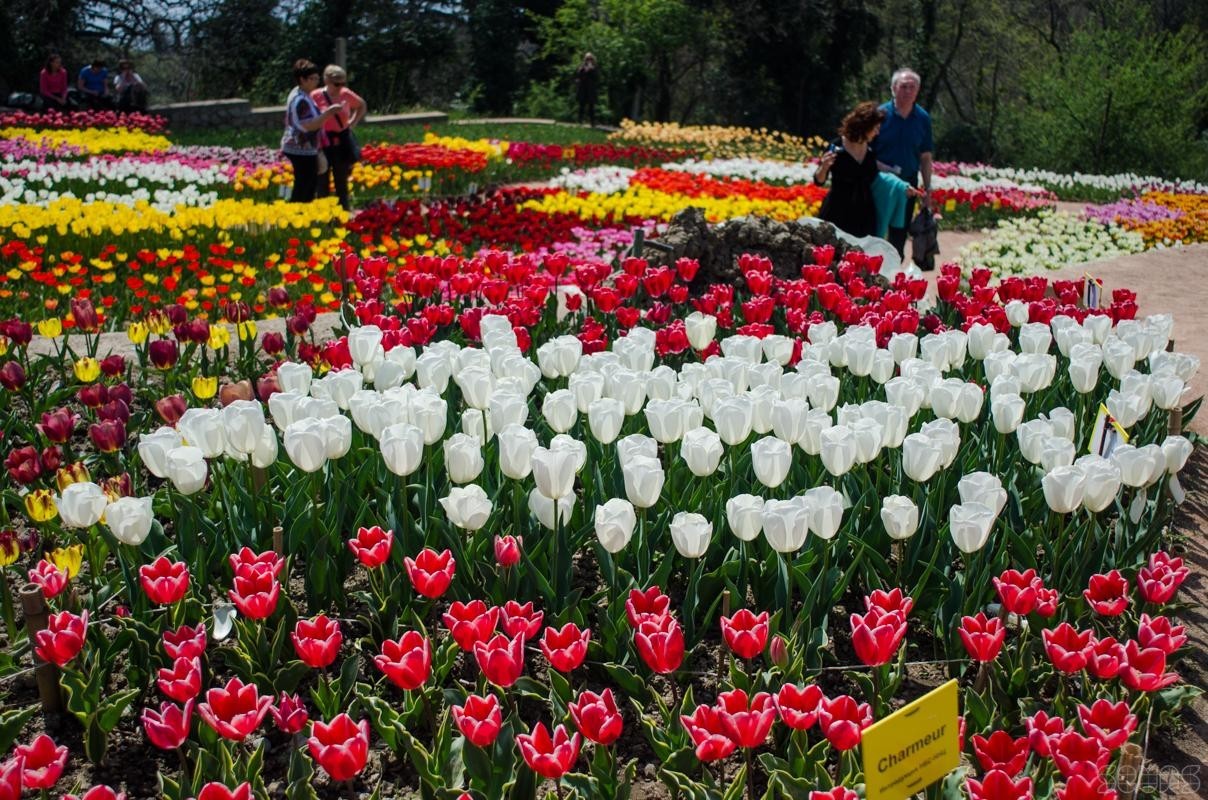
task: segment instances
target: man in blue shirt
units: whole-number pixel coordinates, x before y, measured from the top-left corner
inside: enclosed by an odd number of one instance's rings
[[[932,159],[933,143],[931,117],[916,101],[920,86],[920,77],[912,70],[903,67],[893,74],[891,84],[893,99],[882,106],[886,113],[886,118],[873,145],[881,170],[893,172],[909,184],[919,187],[921,177],[924,202],[931,208]],[[904,256],[907,228],[889,228],[888,241]],[[914,215],[916,199],[912,197],[908,201],[905,220],[908,227]]]
[[[77,80],[77,88],[84,94],[89,108],[97,109],[114,107],[109,92],[109,73],[103,60],[97,59],[80,71]]]

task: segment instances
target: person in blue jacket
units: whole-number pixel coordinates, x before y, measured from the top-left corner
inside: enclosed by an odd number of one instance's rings
[[[881,169],[894,174],[913,187],[922,187],[922,200],[931,209],[932,157],[934,149],[931,118],[927,111],[916,103],[921,82],[918,74],[909,68],[902,68],[894,72],[891,81],[893,99],[880,106],[887,114],[873,145]],[[888,239],[903,257],[908,227],[914,215],[917,199],[912,195],[907,202],[904,227],[889,227]]]
[[[89,65],[82,68],[77,77],[77,89],[82,92],[89,109],[112,109],[114,105],[110,92],[109,79],[109,72],[104,61],[100,59],[96,59]]]

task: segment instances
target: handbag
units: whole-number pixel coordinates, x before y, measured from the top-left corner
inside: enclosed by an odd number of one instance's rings
[[[346,136],[348,160],[350,164],[356,163],[360,161],[362,157],[360,144],[352,128],[350,127],[344,130]]]

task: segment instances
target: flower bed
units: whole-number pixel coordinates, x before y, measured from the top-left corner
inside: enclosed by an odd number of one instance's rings
[[[1145,250],[1145,241],[1141,235],[1112,223],[1106,224],[1078,218],[1065,212],[1041,211],[1037,217],[1012,219],[999,222],[987,238],[962,247],[958,261],[967,268],[983,267],[998,275],[1009,274],[1030,275],[1061,267]]]
[[[1168,246],[1208,241],[1208,194],[1169,193],[1150,190],[1136,199],[1126,199],[1102,206],[1088,206],[1083,214],[1089,219],[1114,223],[1141,234],[1148,246]]]
[[[322,796],[352,789],[389,795],[536,797],[550,787],[581,798],[615,797],[635,781],[638,752],[669,790],[697,796],[803,792],[854,800],[863,730],[899,706],[929,666],[961,681],[963,764],[950,780],[974,797],[1094,793],[1122,776],[1123,753],[1196,695],[1175,672],[1187,648],[1177,596],[1188,569],[1166,549],[1172,498],[1193,445],[1168,427],[1198,360],[1165,350],[1174,322],[1166,315],[1137,320],[1135,299],[1120,290],[1106,309],[1080,309],[1078,283],[943,270],[937,307],[920,312],[926,280],[878,281],[877,259],[818,246],[796,276],[774,276],[766,258],[743,254],[736,283],[695,287],[696,262],[602,264],[489,250],[467,257],[408,254],[343,259],[344,277],[357,285],[356,327],[327,340],[313,338],[313,306],[294,305],[283,334],[259,331],[240,302],[223,308],[231,329],[175,305],[131,327],[129,355],[98,352],[96,309],[77,301],[71,317],[85,338],[39,358],[22,321],[0,322],[9,349],[0,368],[7,455],[3,505],[16,530],[0,532],[0,576],[29,576],[55,614],[36,637],[5,620],[14,670],[37,656],[57,666],[80,744],[14,733],[14,757],[0,764],[6,786],[65,789],[64,768],[87,786],[106,754],[151,764],[158,777],[122,776],[130,795],[178,798],[262,795],[285,783]],[[1130,437],[1108,456],[1082,455],[1101,402]],[[379,224],[414,239],[415,210],[381,207]]]
[[[1172,181],[1156,177],[1131,174],[1102,175],[1081,173],[1065,174],[1045,170],[993,167],[988,165],[945,162],[936,162],[935,169],[939,175],[959,175],[978,179],[999,180],[1038,185],[1053,192],[1062,200],[1105,203],[1150,190],[1208,194],[1208,184],[1194,181],[1178,180]]]

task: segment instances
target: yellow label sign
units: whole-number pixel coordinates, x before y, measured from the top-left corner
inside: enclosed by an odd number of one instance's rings
[[[912,796],[960,765],[957,680],[951,680],[869,727],[863,732],[862,749],[867,800],[898,800]]]

